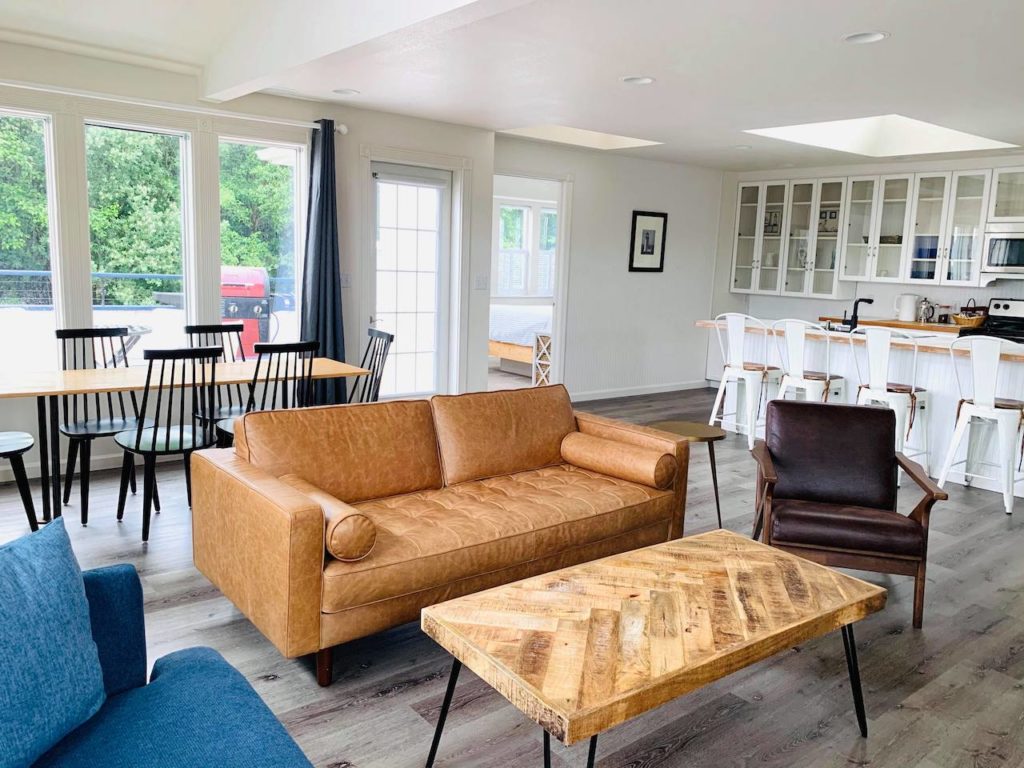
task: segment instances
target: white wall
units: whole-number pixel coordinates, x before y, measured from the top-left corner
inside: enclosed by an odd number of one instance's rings
[[[575,399],[592,399],[705,385],[706,332],[694,328],[694,322],[710,314],[722,179],[720,171],[513,139],[500,135],[495,138],[495,167],[497,173],[554,178],[572,177],[573,185],[564,382]],[[664,273],[631,273],[627,271],[632,210],[668,212]]]
[[[359,363],[365,342],[368,307],[361,299],[366,249],[373,247],[373,234],[367,231],[370,176],[367,159],[380,151],[414,164],[438,159],[462,169],[468,201],[460,208],[466,216],[458,285],[452,291],[461,301],[463,328],[460,348],[466,374],[463,380],[451,382],[453,390],[486,390],[487,330],[493,164],[493,135],[491,131],[350,108],[345,106],[256,94],[225,104],[217,104],[217,109],[242,115],[305,121],[328,117],[348,125],[349,134],[337,137],[339,220],[342,272],[349,276],[350,286],[342,289],[348,362]],[[119,103],[82,97],[81,93],[112,95],[135,101],[151,102],[153,106],[124,105],[124,111],[158,121],[165,114],[178,130],[217,131],[219,125],[253,126],[255,130],[267,129],[268,123],[212,117],[201,112],[211,106],[199,100],[200,87],[196,77],[19,45],[0,43],[0,107],[19,105],[4,102],[27,99],[40,111],[86,115],[99,104],[107,111],[122,109]],[[17,429],[35,433],[35,403],[31,400],[0,401],[0,429]],[[119,456],[105,440],[94,448],[93,466],[119,466]],[[49,91],[4,87],[2,83],[44,85]],[[74,261],[87,262],[87,244],[78,243]],[[34,451],[27,457],[30,471],[38,472],[37,455]],[[8,471],[0,467],[0,480],[10,479]]]

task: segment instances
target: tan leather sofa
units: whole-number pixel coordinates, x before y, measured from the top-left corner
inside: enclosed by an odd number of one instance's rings
[[[194,564],[289,658],[317,652],[317,677],[322,686],[332,681],[332,647],[418,618],[422,607],[504,583],[682,536],[689,444],[675,435],[574,411],[563,386],[360,405],[249,413],[236,424],[235,448],[200,451],[192,457]]]

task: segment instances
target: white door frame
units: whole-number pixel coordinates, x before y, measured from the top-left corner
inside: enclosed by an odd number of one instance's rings
[[[361,222],[359,272],[358,283],[361,287],[358,302],[361,321],[373,314],[376,296],[371,290],[375,276],[366,266],[375,262],[375,192],[371,164],[377,162],[422,167],[450,171],[452,175],[448,275],[449,289],[447,363],[444,380],[445,393],[463,392],[467,389],[468,375],[465,362],[468,358],[468,312],[470,293],[471,222],[472,176],[473,163],[471,158],[367,144],[360,144],[360,182],[363,213]]]
[[[558,241],[556,247],[556,271],[555,304],[552,321],[552,336],[553,358],[551,382],[556,383],[564,383],[565,360],[567,329],[571,241],[571,221],[574,178],[572,174],[555,174],[531,171],[495,168],[494,176],[507,176],[558,182],[561,187],[558,203]]]

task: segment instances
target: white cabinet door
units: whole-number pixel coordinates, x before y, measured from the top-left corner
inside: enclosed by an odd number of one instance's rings
[[[941,282],[948,285],[975,286],[980,284],[980,268],[983,255],[983,235],[991,178],[991,170],[959,171],[952,174],[943,249],[943,266],[941,274]]]
[[[907,268],[904,279],[911,283],[939,283],[942,274],[940,265],[945,244],[947,198],[951,177],[950,172],[919,174],[915,176],[911,235],[907,255]]]
[[[810,269],[810,255],[813,251],[816,231],[815,217],[817,183],[811,179],[806,181],[795,181],[791,183],[789,209],[787,219],[784,268],[782,280],[781,293],[785,295],[800,296],[806,295],[811,288]]]
[[[875,282],[899,282],[903,280],[906,235],[909,229],[911,213],[911,192],[913,185],[913,175],[893,175],[879,177],[877,212],[872,238],[873,257],[870,279]]]
[[[1024,222],[1024,166],[995,169],[992,181],[991,202],[988,219],[997,222]]]
[[[735,229],[732,284],[731,291],[739,293],[749,293],[754,291],[757,284],[757,259],[760,254],[758,246],[759,223],[763,208],[763,183],[740,184],[739,190]]]
[[[764,204],[761,220],[760,243],[756,292],[763,294],[778,294],[783,270],[783,249],[785,238],[785,217],[787,212],[788,182],[767,182],[763,190]]]
[[[847,203],[843,226],[844,233],[840,275],[841,280],[863,281],[869,279],[872,272],[873,236],[876,229],[878,186],[879,181],[877,176],[850,177],[847,182]]]
[[[808,292],[810,296],[831,298],[837,294],[840,245],[842,230],[840,225],[844,218],[845,210],[844,203],[846,182],[845,178],[818,179],[818,188],[816,214],[816,228],[813,253],[809,262],[809,281]]]

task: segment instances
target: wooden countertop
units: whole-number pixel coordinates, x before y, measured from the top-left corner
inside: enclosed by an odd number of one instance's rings
[[[929,341],[928,337],[917,338],[916,345],[919,352],[926,353],[949,355],[950,351],[949,343],[953,340],[952,334],[945,333],[943,339],[936,341]],[[1024,363],[1024,353],[1018,353],[1002,352],[1001,359],[1008,362]],[[891,343],[894,347],[913,348],[914,342],[910,340],[894,338]],[[833,340],[845,343],[850,337],[847,332],[828,332]],[[713,329],[717,327],[715,320],[699,320],[695,322],[695,327]],[[807,334],[810,338],[823,337],[821,333],[810,329]],[[748,333],[761,334],[762,330],[756,327],[749,327]],[[851,339],[854,344],[864,344],[864,339],[855,336]],[[967,349],[959,349],[954,352],[959,356],[968,356]]]
[[[902,321],[896,319],[874,318],[859,318],[857,324],[867,326],[878,326],[902,329],[955,334],[959,332],[960,327],[954,324],[925,323]],[[839,323],[844,322],[844,318],[831,316],[820,316],[817,321]]]

